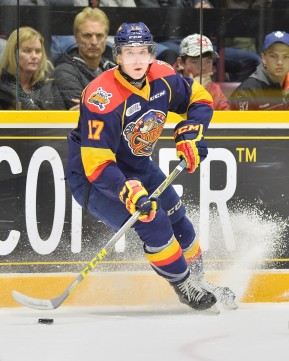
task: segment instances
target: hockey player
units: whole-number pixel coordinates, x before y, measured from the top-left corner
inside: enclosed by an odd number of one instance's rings
[[[199,84],[190,79],[181,78],[170,65],[155,60],[155,44],[152,36],[146,25],[141,23],[123,23],[117,31],[113,48],[113,56],[118,66],[103,73],[90,83],[83,92],[82,96],[78,126],[68,135],[68,156],[67,177],[72,194],[82,207],[115,231],[119,230],[132,214],[139,210],[141,215],[133,227],[144,244],[144,254],[155,272],[169,282],[182,302],[196,310],[210,309],[217,301],[226,298],[226,302],[234,303],[234,295],[231,291],[205,283],[203,276],[202,256],[193,226],[186,216],[186,211],[173,187],[169,186],[157,200],[147,198],[166,177],[150,157],[165,124],[168,110],[184,115],[183,120],[176,125],[174,135],[178,157],[185,159],[188,172],[192,173],[207,156],[207,149],[203,134],[208,127],[213,113],[212,99],[208,92]],[[216,289],[223,291],[221,295],[214,294]]]

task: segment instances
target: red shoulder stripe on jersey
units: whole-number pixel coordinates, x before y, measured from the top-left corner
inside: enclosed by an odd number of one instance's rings
[[[199,104],[206,104],[210,106],[212,109],[213,107],[213,102],[207,99],[202,99],[198,100],[195,104],[201,103]]]
[[[96,169],[88,178],[88,179],[90,182],[94,182],[101,174],[106,167],[113,161],[110,160],[102,164],[98,167]]]
[[[112,111],[125,101],[131,94],[131,90],[126,88],[116,79],[115,75],[115,71],[119,71],[115,68],[113,68],[102,73],[89,84],[85,93],[84,103],[91,112],[104,113],[102,114],[108,113]]]
[[[154,80],[160,78],[167,76],[173,75],[176,73],[175,72],[171,65],[165,62],[161,61],[155,60],[152,64],[149,71],[147,75],[149,82]]]

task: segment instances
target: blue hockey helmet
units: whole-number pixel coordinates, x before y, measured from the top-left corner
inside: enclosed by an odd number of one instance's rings
[[[116,57],[120,52],[122,46],[130,46],[134,47],[147,45],[152,56],[155,57],[156,55],[156,46],[153,40],[153,36],[147,26],[144,23],[140,22],[138,23],[123,23],[118,29],[114,38],[113,53],[114,59],[116,62]]]

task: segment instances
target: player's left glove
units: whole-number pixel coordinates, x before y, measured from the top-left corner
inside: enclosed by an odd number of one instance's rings
[[[189,173],[193,173],[199,165],[207,156],[208,152],[207,148],[206,143],[203,137],[203,125],[192,121],[182,121],[175,126],[174,136],[176,144],[177,155],[180,159],[184,159],[186,162],[186,167]]]
[[[154,219],[159,206],[159,202],[158,198],[148,198],[148,193],[146,189],[145,189],[140,181],[136,179],[128,179],[125,183],[121,191],[119,196],[121,201],[125,204],[128,211],[133,215],[136,211],[140,211],[140,215],[138,219],[143,222],[149,222]]]

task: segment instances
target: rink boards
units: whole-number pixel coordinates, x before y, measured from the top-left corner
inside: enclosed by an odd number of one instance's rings
[[[188,216],[193,221],[203,249],[208,278],[231,277],[238,281],[236,286],[230,278],[229,285],[235,289],[241,287],[239,298],[244,302],[286,302],[289,271],[288,229],[289,209],[289,161],[288,157],[289,139],[288,112],[215,112],[207,137],[209,156],[194,175],[183,174],[173,183],[188,209]],[[113,235],[105,226],[83,213],[72,199],[64,180],[66,161],[66,134],[77,124],[78,112],[0,112],[0,180],[1,184],[0,237],[0,306],[16,306],[11,297],[11,290],[15,289],[35,297],[57,297]],[[83,305],[149,302],[156,303],[177,302],[175,296],[165,282],[153,274],[143,258],[141,243],[131,231],[119,245],[78,288],[65,303],[69,305]],[[153,157],[167,175],[177,162],[172,134],[175,122],[173,116],[167,123],[154,152]]]
[[[62,306],[167,306],[179,305],[179,302],[174,292],[167,282],[159,277],[151,271],[145,272],[102,272],[90,274],[74,291],[64,302]],[[231,288],[236,293],[238,303],[273,302],[289,302],[289,272],[284,271],[276,272],[271,271],[250,273],[246,270],[241,270],[242,274],[229,277],[223,273],[217,273],[209,272],[206,276],[207,280],[232,287]],[[77,276],[77,274],[51,274],[47,275],[41,274],[31,274],[13,275],[2,275],[0,279],[0,307],[17,307],[21,306],[12,298],[12,291],[16,290],[29,296],[36,298],[49,299],[61,295],[68,286]]]

